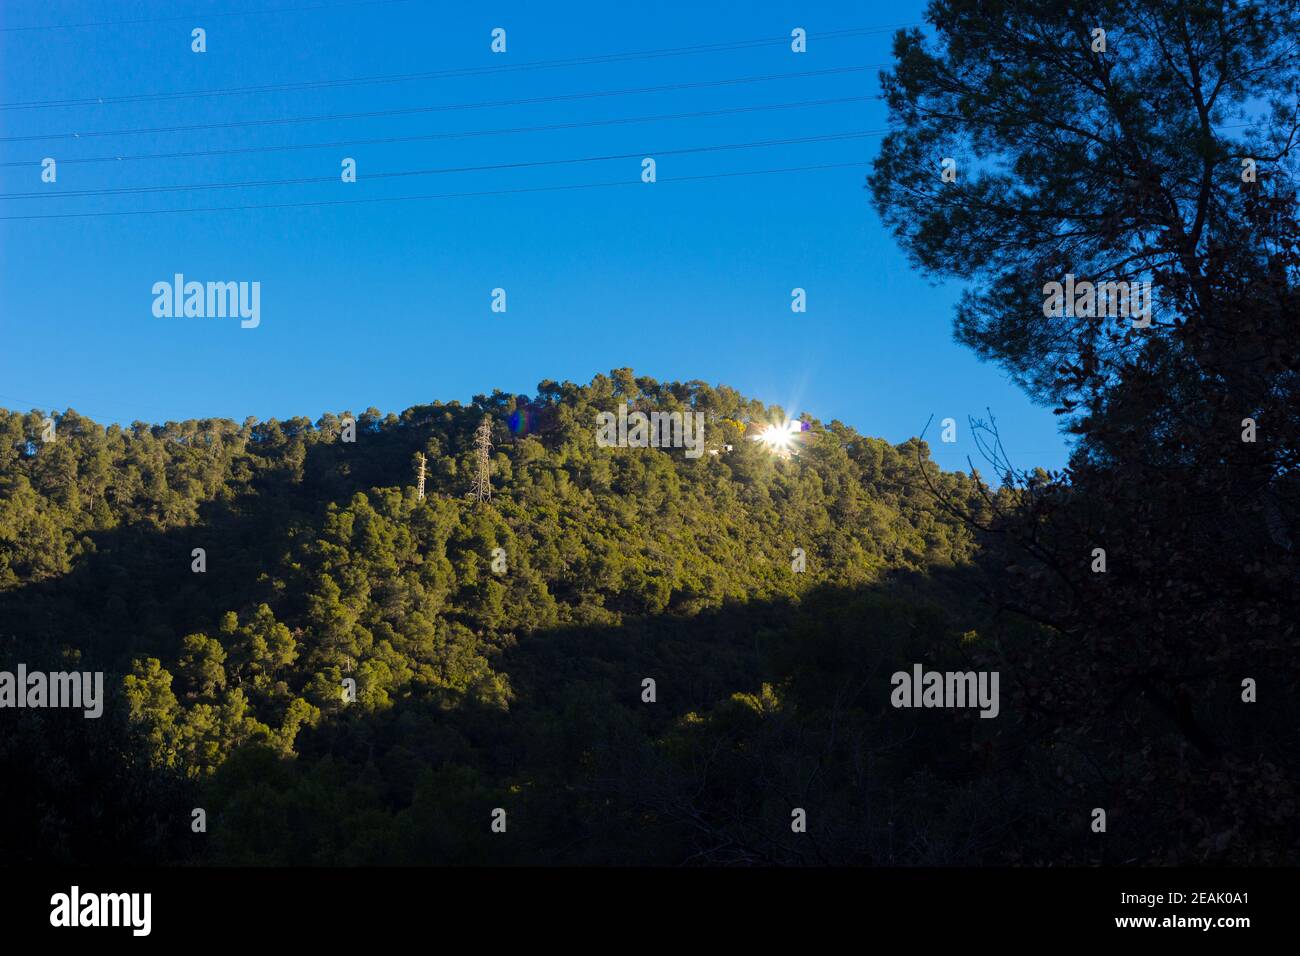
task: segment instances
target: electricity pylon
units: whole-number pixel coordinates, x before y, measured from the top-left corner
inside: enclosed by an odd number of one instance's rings
[[[492,495],[490,454],[492,447],[490,417],[485,416],[477,429],[475,436],[476,460],[476,473],[470,493],[478,501],[490,500]]]

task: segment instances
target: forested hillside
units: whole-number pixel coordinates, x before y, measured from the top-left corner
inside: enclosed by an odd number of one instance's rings
[[[888,597],[892,572],[954,570],[968,563],[973,544],[966,529],[936,516],[915,476],[918,449],[864,438],[838,423],[814,429],[799,455],[784,461],[740,435],[741,422],[781,420],[781,411],[699,383],[661,385],[620,370],[585,387],[542,383],[535,398],[502,396],[357,416],[356,441],[343,441],[340,416],[274,422],[208,420],[106,429],[70,411],[58,417],[55,441],[42,443],[43,412],[3,416],[0,566],[6,658],[105,669],[121,677],[108,720],[121,719],[137,745],[136,777],[95,795],[108,812],[156,820],[159,853],[267,862],[682,859],[692,853],[780,853],[768,845],[726,847],[726,829],[760,822],[771,792],[738,747],[711,810],[688,805],[702,753],[719,734],[769,734],[771,769],[801,789],[829,741],[787,739],[785,698],[796,661],[773,662],[773,641],[802,619],[807,601],[840,619],[847,608],[830,594],[880,589],[841,640],[869,642],[872,631],[924,645],[957,647],[957,622],[936,606]],[[76,805],[85,792],[75,750],[39,748],[23,781],[7,776],[11,796],[46,785],[36,829],[6,830],[9,852],[36,859],[53,850],[78,860],[102,838]],[[704,411],[709,454],[691,461],[680,450],[596,447],[594,415],[627,400],[655,409]],[[493,500],[479,504],[466,495],[474,468],[473,432],[486,413],[493,423]],[[169,807],[134,804],[129,787],[148,783],[180,801]],[[211,812],[210,833],[190,838],[188,799]],[[501,805],[511,814],[508,837],[487,840],[490,810]],[[820,705],[850,708],[861,689],[848,683]],[[426,500],[416,500],[414,456],[428,456]],[[830,633],[824,646],[788,651],[808,664],[834,648]],[[828,794],[845,783],[824,771],[810,782]],[[339,686],[348,675],[357,681],[357,701],[345,705]],[[641,703],[643,678],[657,681],[657,703]],[[967,478],[941,477],[956,494],[972,495]],[[792,571],[792,549],[805,549],[806,571]],[[29,724],[36,746],[53,717]],[[193,548],[205,549],[206,572],[194,572]],[[504,573],[492,572],[493,548],[504,549]],[[779,830],[790,809],[770,808]]]
[[[796,455],[785,457],[744,436],[747,425],[784,420],[784,411],[699,382],[661,384],[619,369],[584,386],[541,382],[535,397],[505,395],[356,416],[355,441],[344,441],[344,413],[278,422],[212,420],[105,428],[70,410],[56,417],[54,440],[42,440],[46,413],[0,412],[0,639],[5,665],[107,671],[113,693],[99,721],[64,711],[7,711],[0,755],[5,861],[192,863],[909,863],[1088,862],[1172,852],[1159,828],[1130,827],[1108,842],[1089,841],[1087,817],[1103,789],[1113,799],[1127,769],[1098,767],[1080,744],[1037,732],[1001,656],[1019,643],[1051,641],[1047,628],[991,611],[971,525],[949,514],[986,515],[991,493],[966,475],[939,472],[919,439],[897,447],[812,418]],[[889,675],[919,662],[932,667],[1004,667],[1002,715],[890,708]],[[597,447],[595,415],[628,401],[636,408],[703,412],[708,453],[691,460],[679,449]],[[493,498],[480,502],[467,495],[475,469],[474,431],[491,422]],[[418,455],[427,456],[426,497],[416,496]],[[807,812],[807,834],[791,833],[794,810]],[[489,828],[498,807],[509,817],[505,834]],[[193,832],[192,809],[205,810],[207,832]]]

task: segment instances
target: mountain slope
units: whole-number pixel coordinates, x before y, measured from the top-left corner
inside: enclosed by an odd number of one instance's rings
[[[863,827],[862,750],[838,750],[868,733],[882,741],[916,730],[879,723],[887,673],[918,659],[960,655],[973,618],[973,540],[967,528],[934,508],[919,462],[943,493],[976,509],[978,490],[967,476],[939,473],[918,441],[897,447],[813,420],[789,459],[745,438],[746,425],[784,421],[783,411],[698,382],[660,384],[621,368],[584,386],[543,382],[536,396],[480,395],[471,406],[432,404],[385,417],[372,409],[357,417],[351,442],[344,415],[276,422],[210,420],[104,429],[70,411],[58,418],[55,441],[41,443],[42,414],[0,413],[0,635],[11,659],[108,671],[115,691],[108,716],[128,779],[113,782],[103,800],[127,802],[134,789],[167,794],[119,811],[143,858],[297,863],[561,861],[800,861],[808,854],[732,831],[789,829],[790,809],[776,791],[812,779],[829,807],[809,827],[835,845],[821,860],[861,861],[885,853],[881,830]],[[46,783],[34,808],[16,789],[6,795],[19,812],[55,821],[62,854],[91,860],[112,842],[85,826],[24,746],[51,732],[87,734],[64,714],[25,714],[31,737],[15,734],[6,757]],[[708,453],[692,459],[679,448],[599,448],[596,417],[626,402],[634,409],[702,412]],[[935,757],[943,773],[967,774],[975,754],[961,733],[934,737],[934,753],[892,771],[898,781],[915,779]],[[475,467],[474,431],[486,415],[493,437],[491,502],[467,497]],[[29,830],[7,852],[40,860],[50,849]],[[696,808],[698,777],[712,769],[718,807]],[[510,813],[510,839],[490,839],[489,811]],[[416,455],[427,456],[426,498],[416,498]],[[191,832],[190,809],[207,810],[210,832]],[[643,701],[647,677],[655,682],[655,702]]]

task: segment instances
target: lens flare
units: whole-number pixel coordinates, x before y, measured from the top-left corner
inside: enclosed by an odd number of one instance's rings
[[[775,425],[770,425],[759,434],[758,438],[765,446],[774,451],[783,452],[789,452],[794,436],[787,426]]]
[[[758,441],[771,452],[784,459],[799,453],[803,433],[810,430],[809,423],[798,420],[787,420],[781,423],[767,425],[751,436],[753,440]]]
[[[518,437],[524,437],[536,430],[537,422],[537,414],[527,407],[519,407],[508,418],[508,426],[512,434]]]

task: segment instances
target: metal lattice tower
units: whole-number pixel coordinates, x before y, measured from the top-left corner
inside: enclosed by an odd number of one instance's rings
[[[424,500],[425,496],[426,464],[426,458],[424,454],[420,452],[419,457],[419,465],[417,485],[417,494],[418,500]]]
[[[491,422],[489,417],[485,415],[477,430],[475,436],[476,460],[476,475],[473,482],[470,494],[478,501],[490,500],[492,495],[490,453],[492,448],[491,435]]]

